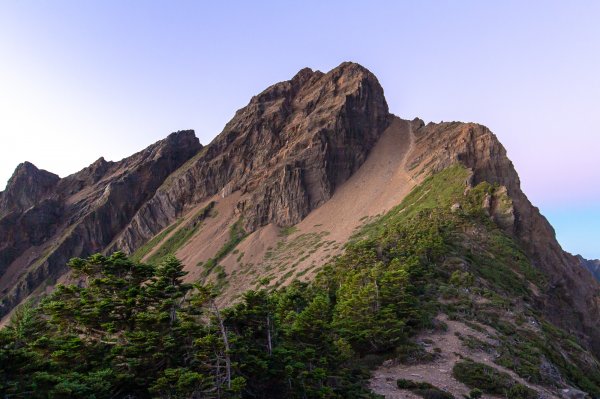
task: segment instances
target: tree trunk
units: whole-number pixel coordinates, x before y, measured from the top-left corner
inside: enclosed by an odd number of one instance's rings
[[[226,370],[227,386],[229,390],[231,387],[231,370],[230,349],[227,334],[225,327],[218,308],[214,300],[212,300],[212,305],[214,309],[215,315],[217,319],[225,348],[225,356]]]

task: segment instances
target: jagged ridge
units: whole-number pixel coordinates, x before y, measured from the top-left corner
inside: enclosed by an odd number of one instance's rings
[[[555,237],[554,229],[531,203],[521,189],[519,177],[507,155],[506,151],[495,135],[487,127],[476,124],[454,122],[448,123],[423,125],[416,132],[416,147],[409,165],[419,174],[438,171],[458,162],[473,170],[473,185],[485,181],[506,187],[514,206],[514,223],[504,227],[507,232],[518,239],[533,264],[549,278],[549,283],[544,293],[542,306],[551,320],[558,325],[579,336],[595,348],[596,353],[600,353],[600,333],[596,326],[600,325],[600,292],[598,283],[591,279],[575,257],[562,250]]]
[[[58,180],[45,172],[19,172],[8,190],[0,195],[0,232],[4,238],[0,252],[4,272],[2,283],[6,311],[38,286],[46,277],[59,275],[67,258],[97,251],[124,250],[130,254],[195,207],[210,200],[229,197],[236,192],[235,217],[242,220],[247,234],[271,223],[280,226],[295,225],[324,203],[357,171],[392,120],[381,87],[373,74],[357,64],[345,63],[327,73],[303,69],[291,80],[271,86],[239,111],[212,143],[202,149],[191,132],[181,133],[119,163],[110,163],[102,159],[77,174]],[[406,164],[415,181],[459,162],[472,170],[472,184],[486,181],[504,186],[513,203],[511,216],[496,221],[522,245],[533,264],[547,276],[549,283],[539,297],[539,305],[553,321],[575,333],[600,353],[600,334],[595,328],[600,322],[598,286],[581,267],[579,261],[562,250],[555,239],[553,229],[522,192],[518,176],[499,141],[487,128],[476,124],[450,123],[424,125],[420,120],[408,124],[414,139]],[[28,180],[36,182],[36,188],[27,192],[18,182]],[[15,285],[9,294],[7,288]]]
[[[593,260],[588,260],[584,258],[580,255],[576,255],[576,257],[584,268],[588,269],[597,280],[600,281],[600,260],[597,259]]]
[[[251,99],[250,103],[239,111],[218,136],[191,162],[168,179],[155,195],[138,213],[132,222],[115,243],[114,248],[121,248],[131,252],[182,214],[185,209],[218,193],[223,197],[239,190],[244,196],[237,205],[238,212],[243,215],[245,228],[250,231],[272,222],[283,226],[297,223],[312,210],[330,198],[336,188],[358,169],[388,123],[388,110],[382,89],[374,75],[357,64],[345,63],[328,73],[303,69],[289,81],[277,83]]]
[[[101,158],[85,169],[62,179],[55,175],[38,169],[29,162],[19,165],[1,197],[0,214],[4,215],[0,220],[0,272],[2,276],[0,286],[2,302],[0,315],[6,314],[11,308],[33,292],[54,281],[66,271],[65,264],[70,258],[104,250],[113,239],[126,225],[142,204],[146,202],[169,174],[175,170],[198,151],[201,147],[193,131],[181,131],[173,134],[142,151],[118,162],[108,162]]]

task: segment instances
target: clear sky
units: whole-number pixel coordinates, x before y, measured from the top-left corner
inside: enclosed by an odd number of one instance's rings
[[[193,128],[203,144],[210,141],[241,106],[269,84],[288,79],[304,66],[326,71],[347,60],[359,62],[377,75],[384,88],[391,111],[404,118],[420,117],[426,121],[473,121],[487,125],[499,136],[519,172],[525,192],[551,221],[565,250],[600,259],[600,170],[598,166],[600,137],[600,1],[282,1],[81,1],[51,1],[3,0],[0,5],[0,189],[18,163],[26,160],[62,176],[75,172],[101,156],[111,160],[121,159],[174,131]]]

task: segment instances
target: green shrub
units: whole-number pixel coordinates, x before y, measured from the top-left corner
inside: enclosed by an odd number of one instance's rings
[[[398,379],[397,382],[397,388],[402,389],[409,390],[415,394],[420,396],[426,399],[454,399],[453,395],[436,387],[429,383],[425,382],[416,382],[411,380],[403,379]]]
[[[538,397],[537,392],[531,389],[524,385],[517,383],[511,387],[508,391],[506,395],[509,399],[537,399]]]
[[[288,226],[281,228],[281,229],[279,233],[280,236],[285,237],[290,235],[298,231],[298,228],[295,226]]]
[[[488,394],[495,394],[502,395],[510,389],[514,384],[512,377],[506,373],[497,370],[489,366],[469,360],[464,360],[456,363],[453,369],[453,376],[459,381],[471,388],[477,388]]]
[[[453,395],[445,391],[435,388],[433,389],[419,389],[412,391],[414,393],[424,398],[425,399],[454,399]]]
[[[455,270],[452,274],[449,280],[450,284],[457,287],[470,288],[474,283],[474,277],[471,273],[458,270]]]
[[[419,384],[416,382],[411,380],[403,379],[398,379],[397,382],[397,386],[399,389],[403,389],[410,390],[418,388]]]

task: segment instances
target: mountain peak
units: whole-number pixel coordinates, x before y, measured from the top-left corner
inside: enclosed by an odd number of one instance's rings
[[[50,172],[37,168],[34,164],[28,161],[25,161],[16,166],[14,173],[9,180],[9,182],[12,180],[17,179],[21,176],[27,175],[36,176],[49,174],[54,175]]]
[[[8,182],[5,190],[0,198],[0,216],[14,211],[22,211],[32,206],[41,200],[59,180],[59,177],[55,174],[38,168],[30,162],[26,161],[17,166],[13,174]]]
[[[147,205],[148,210],[138,215],[142,220],[134,220],[116,245],[129,249],[161,228],[170,220],[147,220],[145,215],[176,215],[186,207],[220,193],[225,196],[233,192],[244,193],[236,207],[244,216],[245,227],[251,231],[266,224],[289,225],[297,223],[312,210],[329,199],[337,187],[350,177],[361,166],[369,152],[389,123],[388,107],[380,84],[370,72],[357,64],[345,63],[325,74],[308,68],[301,69],[291,80],[276,83],[252,98],[247,106],[237,111],[234,117],[193,163],[188,163],[185,170],[173,177]],[[179,198],[177,202],[166,202],[165,198]],[[154,226],[142,232],[139,226]]]
[[[72,257],[103,250],[131,219],[142,204],[148,200],[168,176],[199,151],[201,146],[193,131],[188,130],[174,133],[139,152],[117,162],[110,162],[100,158],[87,167],[62,179],[27,162],[18,166],[5,191],[0,194],[0,301],[0,314],[4,314],[31,292],[34,285],[49,278],[58,278],[65,270],[65,261]],[[28,250],[26,258],[19,257]]]
[[[326,74],[317,70],[316,71],[308,67],[303,68],[297,72],[291,80],[291,82],[298,81],[303,83],[309,80],[311,77],[316,76],[320,77],[324,75],[330,76],[338,78],[341,76],[345,76],[349,77],[354,76],[364,76],[370,79],[376,79],[375,75],[365,67],[360,64],[354,62],[346,61],[334,68]]]
[[[166,139],[167,141],[182,140],[189,140],[194,141],[194,139],[196,139],[195,131],[192,129],[185,129],[183,130],[179,130],[168,135]]]
[[[343,62],[331,71],[331,72],[340,71],[344,71],[341,73],[361,73],[368,74],[374,76],[367,68],[360,64],[352,61],[346,61],[344,62]]]
[[[403,120],[390,114],[381,84],[367,68],[352,62],[345,62],[325,73],[304,67],[290,79],[268,87],[241,108],[213,141],[202,148],[192,129],[179,131],[119,162],[107,162],[101,158],[89,167],[63,179],[51,191],[27,192],[26,187],[53,187],[58,177],[28,164],[21,165],[0,199],[0,204],[18,204],[12,218],[0,219],[0,232],[11,239],[0,243],[0,267],[11,271],[4,287],[0,286],[6,312],[34,290],[48,277],[59,277],[69,257],[119,250],[131,254],[144,263],[167,252],[179,256],[193,279],[210,278],[228,280],[223,286],[224,302],[251,286],[255,277],[273,277],[273,283],[289,284],[294,274],[307,277],[343,251],[356,229],[395,208],[416,187],[430,177],[459,165],[462,171],[455,187],[459,201],[480,183],[494,188],[470,197],[481,204],[481,215],[502,230],[503,238],[514,240],[523,252],[509,254],[515,262],[527,256],[528,263],[547,278],[548,284],[538,286],[530,300],[552,321],[583,336],[582,343],[600,343],[598,285],[581,266],[577,260],[562,251],[549,224],[521,191],[519,178],[501,143],[488,128],[474,123],[451,122],[425,125],[421,119]],[[58,230],[39,238],[40,219]],[[41,199],[45,205],[36,213],[22,209]],[[461,209],[461,203],[455,202],[445,208]],[[47,208],[61,210],[51,215]],[[416,203],[420,196],[410,199]]]
[[[322,74],[322,73],[318,71],[314,72],[311,68],[306,67],[298,71],[290,81],[291,81],[293,85],[301,85],[303,84],[316,74]]]

